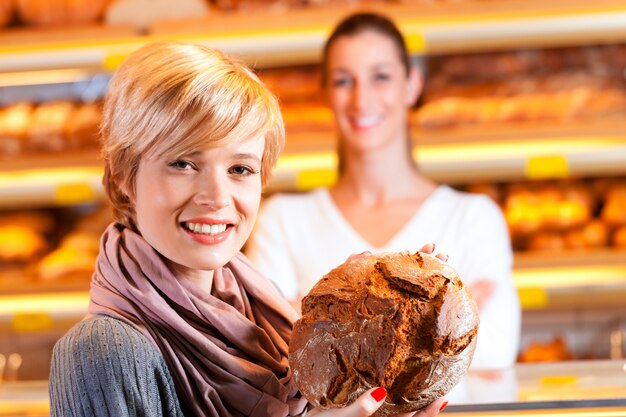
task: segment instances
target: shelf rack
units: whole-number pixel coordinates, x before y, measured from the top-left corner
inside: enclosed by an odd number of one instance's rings
[[[289,16],[260,12],[251,16],[215,12],[206,19],[181,22],[159,22],[152,25],[146,34],[139,34],[130,26],[95,26],[46,31],[30,29],[0,31],[0,85],[18,85],[27,77],[36,83],[73,82],[79,74],[113,70],[129,53],[148,42],[167,39],[199,43],[222,49],[257,67],[315,63],[319,61],[319,51],[329,31],[342,16],[356,9],[336,8],[289,11]],[[454,184],[466,181],[508,181],[532,178],[551,178],[620,175],[626,174],[626,122],[613,119],[551,126],[524,124],[428,132],[414,129],[415,157],[424,173],[435,180]],[[369,6],[394,18],[404,32],[411,52],[418,54],[435,54],[620,42],[626,41],[626,3],[622,0],[552,0],[548,2],[512,0],[502,0],[495,3],[458,4],[425,6],[401,5]],[[590,294],[614,294],[618,303],[626,293],[626,256],[624,252],[609,250],[544,257],[540,254],[517,256],[515,267],[515,279],[525,308],[540,308],[589,299]],[[101,180],[102,168],[95,151],[67,155],[27,156],[4,161],[0,177],[0,209],[93,203],[103,199]],[[335,178],[336,157],[333,131],[329,130],[315,133],[289,133],[287,149],[279,161],[268,190],[303,190],[330,184]],[[66,287],[73,315],[86,300],[87,283]],[[55,297],[54,305],[59,306],[58,293],[64,288],[50,285],[32,285],[22,296]],[[1,306],[17,293],[14,285],[8,285],[14,289],[0,288]],[[564,277],[548,285],[545,274]],[[43,306],[43,299],[37,299],[33,305]],[[577,270],[577,282],[570,280]],[[603,283],[599,284],[598,273],[602,274]]]
[[[250,14],[240,14],[214,11],[206,18],[181,22],[155,22],[145,34],[139,34],[130,26],[93,26],[46,30],[36,29],[0,30],[0,73],[75,68],[108,70],[116,67],[126,55],[147,42],[166,39],[199,43],[218,48],[235,55],[256,66],[276,66],[318,62],[322,44],[331,28],[346,14],[357,9],[353,7],[335,6],[326,8],[312,8],[289,11],[288,19],[282,14],[260,11]],[[372,5],[367,9],[383,12],[396,20],[406,36],[409,47],[414,53],[434,54],[464,51],[495,50],[505,48],[560,46],[575,44],[610,43],[626,40],[626,4],[618,0],[597,0],[593,2],[558,0],[548,2],[512,0],[503,0],[496,3],[415,5],[407,4]]]

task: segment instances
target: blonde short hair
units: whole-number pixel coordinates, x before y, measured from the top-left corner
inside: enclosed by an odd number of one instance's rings
[[[103,144],[102,150],[105,163],[104,189],[113,206],[115,222],[135,229],[135,213],[130,194],[134,193],[134,186],[140,158],[151,155],[178,156],[183,154],[226,145],[252,136],[265,135],[265,147],[262,159],[261,175],[264,185],[284,145],[285,136],[284,125],[277,100],[253,72],[244,65],[219,51],[202,46],[172,42],[155,42],[142,47],[127,57],[112,78],[105,101],[101,131]]]

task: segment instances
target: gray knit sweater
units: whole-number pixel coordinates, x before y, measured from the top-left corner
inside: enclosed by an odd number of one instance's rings
[[[52,417],[113,416],[147,416],[151,417],[166,416],[184,416],[181,408],[171,375],[163,358],[152,342],[131,326],[110,317],[98,316],[80,322],[58,341],[54,348],[49,383]]]

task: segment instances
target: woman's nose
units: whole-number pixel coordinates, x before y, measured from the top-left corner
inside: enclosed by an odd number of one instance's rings
[[[227,206],[230,200],[230,196],[229,187],[227,179],[218,174],[212,173],[198,177],[195,186],[194,201],[198,204],[209,208],[213,210],[217,210]]]
[[[368,86],[364,82],[356,81],[352,90],[352,104],[356,109],[360,110],[364,109],[368,106],[370,99],[370,92]]]

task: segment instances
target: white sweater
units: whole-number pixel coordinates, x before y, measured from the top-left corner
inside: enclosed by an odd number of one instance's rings
[[[273,280],[287,298],[292,299],[305,294],[326,273],[346,260],[349,255],[369,251],[374,253],[407,250],[413,253],[427,243],[436,243],[436,252],[449,254],[448,263],[456,269],[464,283],[469,284],[479,279],[491,279],[497,284],[493,295],[481,311],[479,333],[472,369],[500,369],[512,366],[518,354],[521,318],[519,299],[511,278],[512,262],[511,246],[506,224],[498,206],[485,196],[459,192],[447,186],[439,186],[401,230],[383,247],[373,247],[360,236],[345,219],[335,205],[327,189],[317,189],[309,193],[290,195],[276,195],[265,201],[259,215],[254,233],[247,245],[247,254],[263,273]]]

